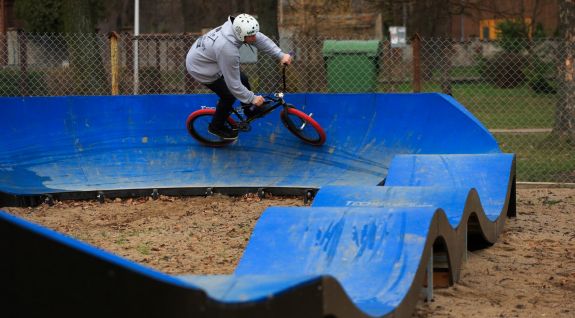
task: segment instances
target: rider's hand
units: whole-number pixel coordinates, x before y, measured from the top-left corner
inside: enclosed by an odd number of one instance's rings
[[[290,54],[284,54],[280,61],[281,64],[286,65],[290,65],[292,61],[292,58]]]
[[[260,106],[264,103],[265,99],[261,96],[256,95],[256,97],[255,95],[252,101],[252,105],[253,104],[259,107]]]

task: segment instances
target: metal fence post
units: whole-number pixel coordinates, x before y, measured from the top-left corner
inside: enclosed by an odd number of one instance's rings
[[[413,57],[413,77],[412,82],[413,92],[417,93],[421,92],[421,37],[417,33],[412,37]]]
[[[111,32],[109,36],[110,43],[110,47],[111,75],[111,95],[119,95],[119,67],[118,44],[118,34],[115,32]]]
[[[132,39],[133,39],[133,72],[134,89],[133,92],[134,95],[138,95],[139,91],[139,79],[139,54],[139,38],[140,38],[139,34],[135,34]]]
[[[18,30],[17,35],[19,46],[19,61],[21,74],[20,79],[20,84],[21,96],[28,96],[29,94],[28,82],[27,65],[27,41],[26,36],[22,30]]]

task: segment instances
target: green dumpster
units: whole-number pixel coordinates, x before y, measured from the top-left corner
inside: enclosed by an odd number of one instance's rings
[[[372,92],[377,90],[378,59],[380,52],[380,40],[349,40],[345,41],[331,40],[326,40],[323,44],[323,56],[326,63],[328,88],[329,92]]]

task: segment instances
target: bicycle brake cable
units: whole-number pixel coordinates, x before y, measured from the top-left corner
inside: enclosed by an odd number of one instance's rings
[[[283,89],[284,94],[287,90],[286,85],[286,67],[288,66],[284,65],[283,64],[282,72],[283,88]]]
[[[287,64],[283,64],[282,71],[283,90],[284,94],[285,93],[287,92],[286,77],[286,69],[288,65]],[[295,51],[291,50],[289,53],[290,56],[295,57]]]

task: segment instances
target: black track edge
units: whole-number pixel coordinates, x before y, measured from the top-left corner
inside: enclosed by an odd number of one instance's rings
[[[132,198],[150,197],[155,198],[159,195],[174,197],[197,196],[207,196],[215,194],[219,194],[231,196],[239,196],[251,193],[256,194],[262,190],[266,194],[270,194],[276,196],[297,196],[308,197],[310,192],[314,197],[319,188],[301,187],[266,187],[262,186],[248,187],[215,187],[196,187],[174,188],[154,188],[132,189],[83,191],[58,192],[30,195],[18,195],[0,192],[0,207],[32,207],[37,206],[43,203],[50,203],[56,201],[81,200],[98,200],[102,201],[119,198],[123,199]]]

